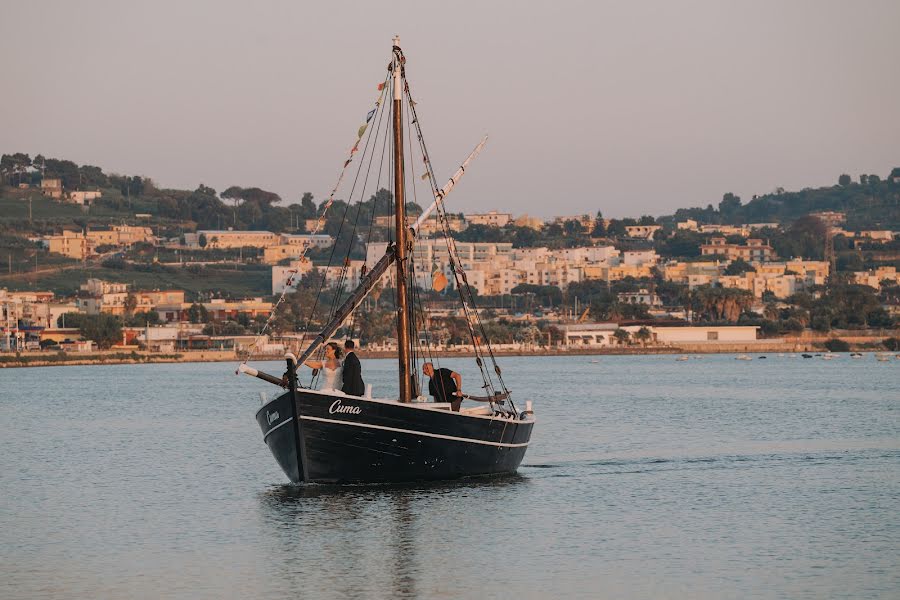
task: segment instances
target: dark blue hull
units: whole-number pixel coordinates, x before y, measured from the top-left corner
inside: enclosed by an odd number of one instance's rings
[[[428,404],[403,404],[331,393],[298,390],[296,407],[291,406],[290,392],[286,392],[260,409],[256,416],[266,443],[291,482],[348,483],[371,483],[453,479],[464,477],[514,473],[521,463],[529,443],[534,421],[499,417],[477,416],[430,408]]]

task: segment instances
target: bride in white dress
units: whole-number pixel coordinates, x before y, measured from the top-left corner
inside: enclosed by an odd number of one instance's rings
[[[322,390],[340,390],[343,384],[342,379],[342,363],[340,359],[342,354],[342,349],[336,344],[332,342],[325,346],[325,356],[323,361],[307,360],[304,364],[313,369],[319,369],[324,378],[321,387]]]

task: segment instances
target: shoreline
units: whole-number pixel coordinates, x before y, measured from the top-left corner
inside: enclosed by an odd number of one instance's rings
[[[684,344],[680,346],[663,346],[596,348],[568,346],[564,347],[521,349],[495,348],[493,354],[499,357],[542,356],[625,356],[650,355],[780,353],[825,352],[824,341],[837,338],[799,340],[780,338],[769,340],[759,340],[753,343],[705,344]],[[243,359],[231,351],[187,351],[171,354],[110,351],[87,354],[68,354],[63,356],[46,352],[26,352],[19,355],[0,355],[0,369],[30,367],[178,363],[219,362],[239,362]],[[369,350],[361,349],[360,358],[385,359],[396,358],[397,351]],[[432,351],[444,358],[468,358],[476,356],[471,349]],[[872,352],[887,351],[878,343],[862,344],[850,342],[851,351]],[[255,362],[284,360],[282,355],[258,355],[251,359]]]

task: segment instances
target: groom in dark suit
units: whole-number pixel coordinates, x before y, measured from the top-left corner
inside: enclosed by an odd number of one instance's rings
[[[344,345],[346,351],[346,355],[343,365],[343,383],[342,390],[345,394],[357,396],[362,396],[365,392],[365,385],[361,375],[361,365],[359,360],[354,351],[355,345],[352,339],[347,339]]]

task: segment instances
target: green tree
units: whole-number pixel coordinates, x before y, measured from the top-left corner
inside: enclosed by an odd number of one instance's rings
[[[723,197],[719,204],[719,211],[725,221],[730,222],[734,219],[741,206],[741,198],[730,192],[723,195]]]
[[[652,335],[649,329],[645,326],[639,329],[634,335],[635,339],[639,341],[641,344],[645,344],[651,339]]]
[[[851,184],[852,180],[851,176],[847,174],[841,174],[838,181],[838,184],[843,187],[849,186]]]
[[[209,314],[205,307],[201,304],[195,302],[190,307],[188,311],[188,318],[191,323],[207,323],[209,320]]]
[[[602,214],[598,209],[594,224],[593,230],[591,232],[591,237],[605,237],[607,233]]]
[[[628,343],[630,339],[630,335],[629,332],[621,328],[617,328],[613,333],[613,336],[616,340],[619,345],[623,345]]]
[[[754,267],[743,259],[739,258],[732,261],[725,269],[724,274],[729,276],[734,275],[741,275],[747,272],[751,272],[755,271]]]
[[[849,352],[850,348],[849,344],[845,341],[837,338],[833,338],[825,342],[825,348],[831,352]]]
[[[59,318],[60,325],[64,321],[67,327],[77,327],[83,339],[94,341],[100,349],[105,349],[120,341],[122,337],[121,322],[118,317],[105,313],[94,315],[89,315],[82,313],[67,313]]]
[[[130,317],[125,320],[125,324],[130,327],[143,327],[149,325],[151,326],[160,324],[161,320],[158,313],[155,311],[144,311],[135,313]]]
[[[131,317],[137,305],[137,298],[133,293],[129,292],[124,301],[124,310],[126,317]]]
[[[205,249],[208,243],[207,236],[203,233],[202,232],[199,236],[198,242],[200,247],[204,249]]]

